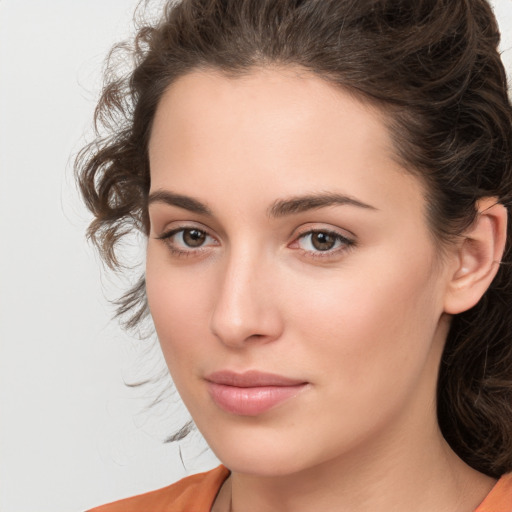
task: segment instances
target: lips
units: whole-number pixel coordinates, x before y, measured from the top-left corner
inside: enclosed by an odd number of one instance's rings
[[[263,413],[292,398],[305,389],[308,383],[302,380],[293,379],[279,375],[254,371],[239,373],[228,371],[221,371],[210,374],[206,378],[209,393],[216,405],[225,411],[236,415],[249,416],[255,416]]]

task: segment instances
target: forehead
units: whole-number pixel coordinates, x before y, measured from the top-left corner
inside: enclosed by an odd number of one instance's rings
[[[191,139],[202,140],[202,147],[209,142],[216,143],[229,130],[233,139],[233,148],[238,139],[246,135],[252,135],[251,140],[257,136],[267,146],[278,138],[284,151],[285,135],[321,144],[329,144],[334,137],[342,147],[343,141],[339,136],[354,133],[363,144],[371,141],[373,146],[378,145],[383,151],[391,147],[387,131],[383,126],[382,113],[368,103],[361,102],[348,92],[300,68],[274,68],[258,68],[243,76],[232,78],[213,70],[192,72],[181,77],[167,89],[161,100],[155,117],[149,151],[156,145],[161,134],[167,137],[166,143],[172,142],[169,136]]]
[[[268,68],[255,70],[241,77],[232,78],[215,71],[196,71],[183,76],[170,86],[163,96],[156,113],[149,148],[152,191],[169,187],[180,193],[190,193],[194,187],[199,191],[213,191],[215,185],[224,180],[232,189],[241,192],[259,192],[261,201],[272,191],[282,196],[293,195],[303,190],[317,192],[338,188],[339,192],[358,196],[365,202],[365,196],[380,195],[380,200],[385,200],[385,191],[396,185],[418,187],[417,180],[404,171],[397,162],[383,113],[374,106],[357,99],[353,94],[299,68]]]

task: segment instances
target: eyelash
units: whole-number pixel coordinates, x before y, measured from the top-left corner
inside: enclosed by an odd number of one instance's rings
[[[290,247],[296,244],[298,249],[305,255],[312,258],[328,258],[348,250],[356,245],[355,240],[346,237],[335,231],[324,229],[311,229],[298,235],[288,247]],[[181,249],[172,243],[172,238],[178,234],[184,234],[191,231],[197,231],[207,238],[215,240],[206,230],[194,227],[185,227],[187,226],[173,229],[158,236],[156,238],[163,241],[173,255],[180,257],[191,257],[196,256],[205,251],[207,247],[203,245],[196,248],[191,247],[188,249]],[[329,249],[324,251],[318,250],[308,250],[304,249],[299,246],[300,241],[312,236],[316,234],[322,234],[333,238],[335,244],[339,242],[339,246],[333,249]]]
[[[355,240],[348,238],[335,231],[324,229],[311,229],[300,234],[290,245],[296,244],[298,245],[300,240],[303,240],[316,234],[326,235],[333,238],[335,244],[339,242],[339,246],[334,248],[323,251],[319,250],[307,250],[299,247],[300,250],[309,257],[316,258],[331,258],[344,252],[355,246]]]
[[[172,254],[179,257],[188,257],[195,256],[203,252],[206,248],[202,246],[195,248],[191,247],[188,249],[181,249],[172,244],[172,238],[176,235],[180,233],[183,235],[186,232],[197,231],[201,233],[205,236],[213,239],[213,237],[204,230],[193,226],[189,227],[185,227],[187,226],[173,229],[162,234],[156,238],[163,241],[166,245]]]

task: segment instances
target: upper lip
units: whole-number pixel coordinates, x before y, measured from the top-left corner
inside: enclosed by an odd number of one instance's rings
[[[228,370],[223,370],[214,372],[206,376],[204,380],[217,384],[238,387],[254,387],[277,386],[295,386],[307,383],[306,381],[287,377],[276,374],[268,373],[255,370],[251,370],[240,373]]]

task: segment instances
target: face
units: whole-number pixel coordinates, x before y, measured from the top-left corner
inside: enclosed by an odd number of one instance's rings
[[[442,305],[448,274],[438,255],[425,219],[425,199],[421,182],[399,166],[381,113],[321,79],[295,69],[265,69],[235,80],[213,72],[193,72],[179,79],[165,92],[156,114],[150,144],[151,189],[149,210],[151,226],[147,250],[147,294],[158,337],[173,379],[198,428],[222,462],[235,471],[263,475],[291,473],[370,451],[413,434],[418,438],[435,423],[435,389],[438,364],[447,329]]]

